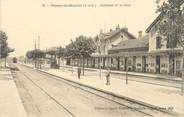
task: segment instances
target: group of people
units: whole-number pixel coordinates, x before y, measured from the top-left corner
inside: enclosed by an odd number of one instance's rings
[[[110,85],[110,75],[111,71],[109,67],[106,72],[106,85]],[[78,67],[77,70],[78,75],[78,79],[80,79],[81,73],[81,67]],[[72,69],[72,74],[73,72],[73,67]]]

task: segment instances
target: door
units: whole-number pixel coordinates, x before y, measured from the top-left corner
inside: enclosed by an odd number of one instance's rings
[[[169,73],[170,75],[174,75],[175,67],[175,57],[172,55],[170,55],[169,58]]]
[[[127,67],[127,58],[125,58],[124,70],[125,72],[128,68]]]
[[[133,56],[133,71],[137,70],[136,69],[136,56]]]
[[[142,56],[142,72],[146,72],[146,57],[144,56]]]
[[[156,56],[156,73],[158,73],[159,75],[160,71],[160,56]]]
[[[117,70],[120,70],[120,57],[115,58],[117,59]]]
[[[104,56],[103,59],[103,69],[106,67],[105,62],[106,62],[106,58]]]

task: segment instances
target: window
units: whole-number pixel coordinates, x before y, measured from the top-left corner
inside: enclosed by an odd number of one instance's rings
[[[128,60],[128,66],[131,66],[132,65],[132,61],[130,60]]]
[[[167,46],[166,44],[167,48],[176,48],[177,44],[176,40],[172,39],[167,39]]]
[[[161,65],[162,68],[167,68],[168,66],[168,65],[164,63],[162,64]]]
[[[113,58],[111,58],[111,64],[113,64]]]
[[[155,27],[153,27],[150,32],[151,36],[152,37],[155,33],[156,32]]]
[[[180,69],[181,61],[177,60],[176,63],[176,69]]]
[[[106,53],[106,46],[104,44],[103,49],[103,53]]]
[[[124,61],[120,61],[120,65],[124,65]]]
[[[122,40],[124,39],[124,34],[122,33],[120,33],[118,38]]]
[[[154,67],[154,63],[149,63],[150,67]]]
[[[159,36],[157,37],[156,38],[156,49],[160,49],[162,45],[161,46],[161,42],[162,38]]]

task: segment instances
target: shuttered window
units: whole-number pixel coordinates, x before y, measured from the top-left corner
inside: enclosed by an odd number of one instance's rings
[[[161,46],[161,42],[162,38],[158,36],[157,38],[156,36],[156,49],[160,49],[162,45]]]

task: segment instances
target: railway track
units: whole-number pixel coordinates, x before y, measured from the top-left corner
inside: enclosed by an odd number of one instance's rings
[[[60,106],[73,117],[76,117],[73,113],[62,104],[58,101],[56,100],[58,99],[56,99],[52,96],[45,90],[31,79],[29,76],[22,72],[21,72],[25,77],[37,87],[49,97],[56,103]]]
[[[48,76],[46,78],[58,81],[58,82],[62,82],[68,85],[82,90],[89,93],[97,96],[106,100],[111,101],[126,108],[127,109],[133,110],[143,114],[143,115],[151,117],[161,117],[159,116],[165,117],[169,117],[176,116],[177,114],[170,112],[167,111],[162,108],[152,108],[151,106],[136,102],[136,101],[131,99],[131,100],[125,97],[118,96],[109,92],[102,91],[102,90],[87,86],[83,85],[80,84],[75,82],[64,79],[65,78],[55,76],[51,74],[46,73],[39,71],[40,74]],[[43,92],[52,99],[56,103],[60,106],[67,112],[72,116],[75,117],[75,114],[70,111],[67,107],[59,102],[55,97],[51,95],[44,89],[41,86],[31,79],[31,76],[30,76],[26,73],[22,71],[20,71],[26,78]],[[13,67],[16,67],[14,64]]]
[[[100,89],[95,88],[85,85],[68,80],[64,79],[65,78],[60,77],[50,74],[40,71],[38,71],[42,74],[51,76],[53,77],[46,77],[48,78],[63,82],[65,82],[67,84],[85,91],[93,94],[100,97],[105,99],[116,103],[123,106],[128,107],[126,108],[131,109],[139,112],[151,117],[155,117],[159,116],[166,117],[170,117],[177,116],[177,114],[173,112],[165,110],[167,109],[165,108],[161,108],[157,107],[153,108],[153,107],[149,105],[145,105],[141,103],[140,103],[135,100],[125,97],[119,96],[115,94],[109,93],[111,92],[104,91]]]

